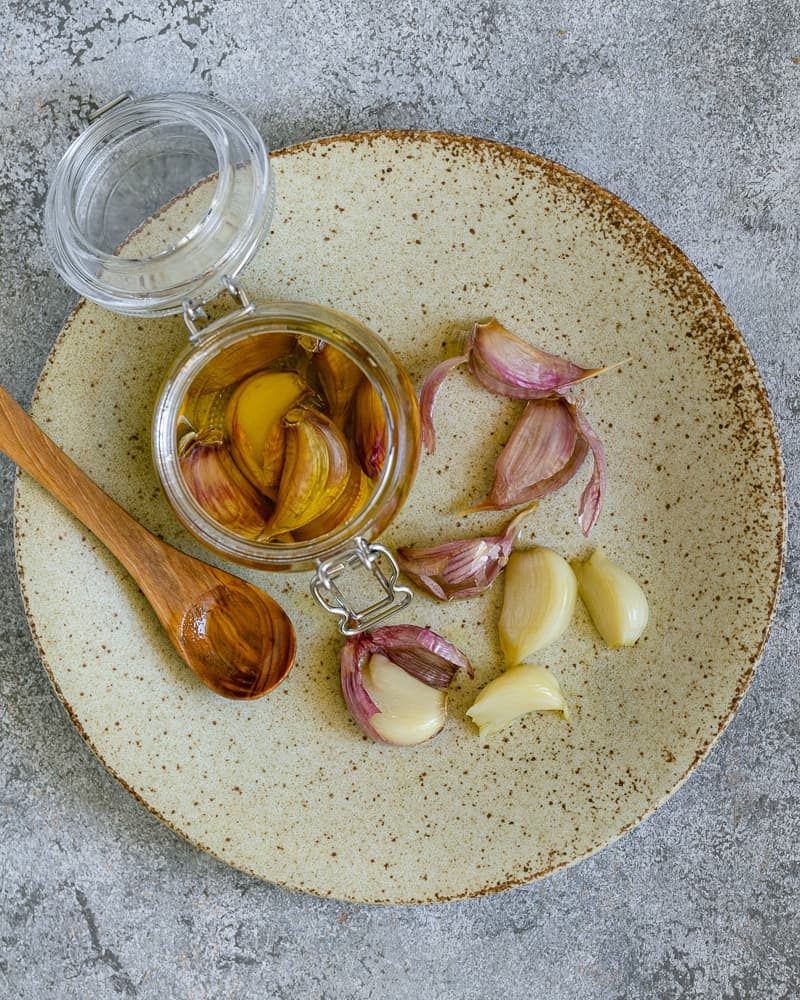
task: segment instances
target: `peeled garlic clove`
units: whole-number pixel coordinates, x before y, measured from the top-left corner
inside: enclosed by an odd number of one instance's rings
[[[341,655],[341,682],[344,699],[355,721],[366,735],[379,742],[405,746],[416,745],[436,735],[443,727],[446,717],[447,689],[460,668],[472,675],[472,667],[464,654],[444,638],[428,629],[410,625],[400,625],[381,628],[348,638]]]
[[[479,728],[479,735],[483,737],[498,732],[514,720],[532,711],[552,711],[561,712],[565,719],[569,719],[568,707],[564,698],[557,678],[546,668],[534,665],[520,665],[507,670],[485,686],[466,713]]]
[[[328,343],[323,343],[321,347],[312,354],[312,361],[328,404],[328,410],[332,419],[337,426],[343,427],[349,413],[356,390],[363,377],[361,369],[342,352]]]
[[[331,420],[320,412],[312,409],[296,408],[288,412],[283,421],[286,432],[285,457],[273,516],[268,530],[262,537],[266,540],[288,531],[292,532],[310,523],[335,503],[346,488],[350,477],[351,459],[347,442]]]
[[[649,610],[646,595],[633,577],[616,564],[607,559],[600,549],[596,549],[587,562],[573,562],[573,568],[578,581],[579,593],[597,630],[610,649],[634,645],[648,624]]]
[[[186,486],[206,513],[221,525],[240,535],[256,538],[270,521],[272,513],[270,504],[241,473],[220,436],[205,441],[202,436],[186,435],[182,442],[179,459],[181,470]]]
[[[507,664],[517,664],[560,637],[568,626],[574,613],[578,586],[575,574],[567,561],[550,548],[539,547],[528,551],[515,552],[511,555],[505,574],[504,601],[499,623],[500,642]]]
[[[379,396],[370,382],[365,377],[360,383],[354,397],[353,422],[353,431],[355,448],[364,471],[370,478],[375,478],[383,467],[387,449],[387,433],[385,412]]]
[[[311,394],[311,390],[295,371],[268,371],[255,374],[241,382],[228,402],[225,418],[225,433],[230,442],[231,452],[240,469],[256,488],[265,493],[273,493],[278,484],[282,463],[274,462],[265,471],[264,458],[268,442],[274,444],[275,429],[289,410]]]
[[[381,653],[374,653],[362,670],[362,678],[365,690],[378,710],[370,719],[371,725],[381,740],[394,745],[411,746],[424,742],[439,733],[445,724],[447,709],[447,692],[437,688],[431,687],[412,676]]]
[[[398,562],[403,572],[419,587],[426,590],[440,600],[447,601],[475,596],[489,588],[507,563],[522,519],[530,514],[534,508],[529,508],[513,518],[502,535],[475,538],[446,542],[430,548],[399,548],[397,552]]]

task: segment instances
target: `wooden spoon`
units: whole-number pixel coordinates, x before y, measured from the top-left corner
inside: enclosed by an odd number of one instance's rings
[[[0,449],[54,496],[111,550],[138,584],[155,611],[180,656],[207,686],[220,695],[236,699],[254,699],[266,694],[286,678],[294,662],[296,647],[294,628],[284,611],[271,597],[237,577],[184,554],[151,534],[103,491],[33,422],[20,406],[0,386]]]

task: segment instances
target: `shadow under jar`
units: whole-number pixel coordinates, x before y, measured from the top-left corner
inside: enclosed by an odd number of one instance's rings
[[[195,94],[162,94],[135,100],[125,95],[95,113],[93,122],[71,145],[56,168],[44,215],[48,247],[58,272],[81,295],[115,312],[149,318],[183,312],[189,343],[167,373],[153,414],[152,443],[154,464],[168,500],[183,525],[208,548],[239,563],[266,570],[315,570],[310,588],[322,605],[339,617],[339,630],[348,635],[370,628],[409,602],[411,592],[398,584],[393,555],[376,541],[401,507],[411,487],[419,454],[419,420],[415,395],[406,374],[384,342],[356,319],[321,305],[295,302],[251,302],[236,279],[268,233],[274,200],[272,178],[264,142],[248,118],[214,98]],[[382,597],[361,612],[351,609],[335,581],[354,566],[368,569],[380,585]],[[384,438],[371,459],[356,398],[368,399]],[[323,358],[333,360],[348,373],[353,398],[331,392]],[[237,307],[210,323],[204,305],[226,291]],[[310,496],[305,516],[295,495],[305,483]],[[172,209],[169,226],[146,225]]]

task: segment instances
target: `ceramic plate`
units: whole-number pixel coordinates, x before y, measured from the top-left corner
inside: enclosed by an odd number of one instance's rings
[[[719,300],[686,258],[640,215],[594,184],[532,154],[482,141],[426,133],[381,133],[311,142],[274,155],[279,201],[270,240],[240,279],[252,295],[322,302],[353,314],[389,341],[417,384],[474,321],[494,315],[519,336],[591,366],[629,359],[627,365],[583,387],[587,413],[608,446],[610,486],[605,509],[591,540],[641,580],[650,598],[651,624],[635,649],[606,650],[581,607],[564,638],[538,657],[558,675],[573,712],[571,725],[551,715],[528,715],[494,738],[481,740],[464,714],[479,689],[502,669],[496,633],[502,586],[479,599],[442,606],[420,596],[405,617],[438,630],[465,649],[477,668],[475,680],[459,679],[451,695],[451,720],[437,740],[414,750],[392,750],[364,740],[344,710],[338,688],[338,632],[308,594],[308,575],[278,576],[241,571],[280,600],[298,627],[299,657],[289,681],[263,701],[240,705],[214,697],[182,666],[138,590],[108,552],[24,476],[18,483],[16,516],[19,571],[32,629],[54,686],[84,738],[110,770],[145,806],[194,844],[261,878],[326,896],[363,901],[436,901],[476,895],[536,879],[609,843],[664,801],[708,751],[742,698],[767,635],[779,581],[784,532],[784,497],[779,449],[767,398],[751,357]],[[32,414],[81,466],[148,527],[188,551],[202,554],[162,499],[149,456],[149,419],[162,376],[186,339],[182,321],[121,318],[83,302],[69,318],[39,383]],[[492,397],[459,371],[446,382],[437,410],[440,448],[422,462],[409,503],[384,537],[387,544],[420,543],[499,528],[505,515],[456,516],[454,512],[487,491],[494,461],[520,405]],[[548,544],[570,558],[590,551],[574,520],[588,465],[566,489],[542,502],[520,544]],[[137,237],[144,244],[191,209],[180,201]]]

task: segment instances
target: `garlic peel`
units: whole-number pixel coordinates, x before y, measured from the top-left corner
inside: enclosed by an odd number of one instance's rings
[[[586,562],[573,562],[573,568],[577,579],[580,596],[597,630],[610,649],[634,645],[646,628],[649,618],[649,609],[646,595],[636,580],[619,566],[608,559],[598,547]]]
[[[507,663],[514,666],[559,638],[571,622],[575,608],[578,586],[575,574],[567,561],[552,549],[539,547],[530,550],[513,553],[506,570],[503,606],[499,622],[500,643]]]
[[[481,690],[473,704],[466,713],[478,727],[480,736],[487,736],[499,731],[516,719],[532,711],[553,711],[562,713],[565,719],[569,719],[568,707],[557,679],[547,668],[535,665],[520,665],[509,669],[490,682]]]
[[[607,473],[604,447],[599,437],[589,423],[581,407],[575,407],[574,414],[577,428],[580,435],[592,452],[593,460],[593,470],[589,480],[581,496],[578,516],[579,524],[584,535],[588,536],[598,520],[607,486]]]
[[[422,442],[427,452],[431,454],[435,453],[436,441],[435,428],[433,422],[433,410],[438,392],[447,375],[455,368],[468,361],[468,353],[460,356],[447,359],[435,366],[425,379],[419,398],[421,435]]]
[[[521,512],[512,519],[502,535],[451,541],[429,548],[404,547],[397,550],[398,564],[418,587],[426,590],[439,600],[446,601],[474,596],[489,588],[507,563],[522,520],[536,508],[532,507]]]

